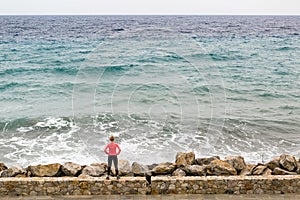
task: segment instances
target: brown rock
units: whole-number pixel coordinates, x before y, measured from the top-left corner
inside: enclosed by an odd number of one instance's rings
[[[267,176],[272,175],[272,170],[268,168],[267,168],[262,175],[265,176]]]
[[[14,177],[20,178],[24,178],[27,177],[27,174],[18,174]]]
[[[157,165],[158,167],[158,164],[150,164],[152,165],[147,165],[147,167],[149,170],[153,170]]]
[[[64,175],[69,176],[78,176],[81,172],[81,171],[83,168],[84,167],[80,165],[72,162],[67,162],[63,164],[62,167],[62,173],[63,171]]]
[[[211,166],[210,165],[204,165],[204,166],[206,166],[206,172],[207,172],[207,175],[213,175],[212,170],[211,170]],[[203,165],[202,165],[203,166]]]
[[[186,172],[179,168],[175,170],[172,174],[172,176],[177,176],[181,177],[186,176]]]
[[[187,165],[192,165],[195,161],[195,156],[194,152],[182,153],[184,152],[179,152],[178,154],[177,152],[176,158],[176,162],[175,162],[177,167],[179,167]]]
[[[172,174],[175,169],[176,169],[176,165],[173,163],[165,162],[167,163],[161,163],[152,170],[152,174],[155,175],[163,175]]]
[[[242,170],[239,175],[243,176],[247,176],[251,175],[252,170],[256,165],[251,164],[247,164],[245,169]]]
[[[145,173],[146,175],[149,171],[148,166],[139,164],[140,163],[134,162],[132,165],[132,171],[135,176],[145,176]]]
[[[206,176],[207,172],[207,168],[206,166],[194,165],[188,165],[183,168],[183,169],[186,173],[187,175],[194,176]]]
[[[282,154],[280,157],[279,163],[280,163],[281,168],[286,169],[288,171],[295,171],[297,168],[297,162],[294,156],[289,155],[285,154]]]
[[[124,176],[133,175],[132,170],[132,169],[128,160],[119,160],[118,164],[119,166],[118,165],[119,171],[119,175]]]
[[[254,175],[270,175],[272,171],[273,170],[271,170],[266,166],[262,164],[259,164],[255,166],[252,170],[251,174]]]
[[[0,171],[2,171],[8,169],[8,168],[5,164],[1,162],[0,165]]]
[[[55,163],[54,164],[42,165],[41,164],[36,166],[29,166],[28,169],[27,169],[30,175],[36,177],[55,177],[60,175],[61,171],[60,172],[61,166],[61,164]]]
[[[227,162],[236,169],[236,170],[239,175],[241,171],[245,169],[247,168],[245,167],[247,167],[243,157],[241,156],[227,156],[229,157],[225,157],[225,161]]]
[[[290,172],[286,170],[282,169],[278,167],[276,167],[273,171],[273,173],[271,174],[278,175],[297,175],[297,173],[295,172]]]
[[[270,169],[273,170],[278,167],[280,167],[280,162],[279,164],[280,158],[281,157],[276,157],[274,158],[265,165]]]
[[[4,170],[0,172],[0,177],[15,177],[19,175],[21,176],[22,175],[26,176],[26,170],[18,166],[14,167]]]
[[[83,179],[91,178],[92,176],[87,175],[83,174],[81,174],[77,177]]]
[[[213,175],[237,175],[237,172],[234,167],[231,166],[228,162],[221,160],[214,160],[210,163],[209,167],[210,165],[210,170]]]
[[[299,174],[300,174],[300,164],[298,160],[296,173]]]
[[[84,175],[95,177],[99,177],[105,174],[105,173],[107,169],[107,165],[104,163],[94,163],[89,166],[85,166],[83,169],[81,174]]]
[[[214,160],[220,160],[220,157],[218,156],[212,156],[214,157],[204,158],[199,158],[195,159],[195,164],[200,165],[208,165]]]
[[[96,166],[101,167],[107,169],[108,166],[107,163],[93,163],[89,165],[92,166]]]

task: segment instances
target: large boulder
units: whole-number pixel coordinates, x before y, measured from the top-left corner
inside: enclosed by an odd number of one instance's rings
[[[172,174],[172,176],[177,176],[181,177],[186,176],[186,172],[183,170],[179,168],[175,170]]]
[[[55,163],[54,164],[40,165],[42,164],[35,166],[28,166],[27,170],[30,176],[35,177],[55,177],[60,176],[61,172],[60,170],[61,168],[61,164]]]
[[[10,177],[23,176],[25,177],[27,173],[28,172],[24,169],[18,166],[13,167],[8,169],[6,169],[0,172],[0,177]]]
[[[227,176],[232,175],[237,175],[237,173],[236,169],[227,162],[222,160],[214,160],[210,163],[209,167],[212,174],[213,175],[223,175]]]
[[[148,172],[149,174],[149,170],[147,165],[142,165],[136,162],[133,162],[132,167],[132,171],[135,176],[145,176]]]
[[[242,170],[239,175],[243,176],[247,176],[251,175],[252,171],[252,169],[257,165],[251,164],[247,164],[245,169]]]
[[[212,156],[214,157],[204,158],[199,158],[195,159],[195,164],[200,165],[208,165],[214,160],[220,160],[220,157],[218,156]]]
[[[5,164],[1,162],[0,165],[0,171],[2,171],[8,169],[8,168]]]
[[[148,165],[146,165],[149,170],[151,171],[152,170],[157,166],[159,165],[155,163],[154,164]]]
[[[184,152],[178,152],[176,156],[176,162],[175,162],[177,167],[179,167],[187,165],[192,165],[195,161],[195,156],[194,152],[182,153]]]
[[[185,171],[186,175],[193,176],[206,176],[207,172],[207,168],[206,166],[194,165],[188,165],[184,167],[183,170]]]
[[[274,169],[280,167],[280,157],[276,157],[274,158],[267,163],[266,166],[273,171]]]
[[[63,164],[62,167],[62,173],[63,171],[64,175],[69,176],[78,176],[81,172],[83,168],[84,167],[80,165],[72,162],[67,162]]]
[[[290,172],[286,170],[282,169],[278,167],[277,167],[273,170],[272,174],[275,175],[297,175],[297,173],[295,172]]]
[[[154,175],[165,175],[172,174],[173,172],[176,168],[176,164],[168,162],[164,163],[161,163],[157,166],[153,168],[152,173]]]
[[[245,169],[246,169],[247,166],[245,162],[243,157],[241,156],[227,156],[229,157],[225,157],[225,161],[227,162],[236,169],[236,170],[239,175],[241,171]]]
[[[292,172],[290,171],[295,171],[297,168],[297,162],[294,156],[289,155],[285,154],[281,154],[279,162],[281,167],[282,168],[286,170]]]
[[[104,175],[107,170],[107,164],[103,163],[94,163],[89,166],[85,166],[82,171],[81,174],[82,175],[90,176],[95,177],[99,177],[103,175]]]
[[[251,174],[254,175],[261,175],[265,176],[267,175],[271,175],[272,171],[271,169],[270,169],[266,166],[262,164],[259,164],[255,166],[252,170]]]
[[[124,176],[128,176],[133,175],[132,170],[132,169],[128,160],[119,160],[118,165],[119,171],[119,175]]]

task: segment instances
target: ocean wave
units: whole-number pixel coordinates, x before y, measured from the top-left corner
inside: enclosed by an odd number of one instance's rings
[[[67,75],[65,74],[72,75],[76,75],[78,71],[78,68],[76,67],[38,67],[40,68],[32,67],[17,67],[15,68],[3,69],[0,71],[0,75],[6,76],[9,75],[25,74],[40,73],[49,73]]]
[[[19,132],[25,132],[43,129],[55,129],[57,130],[65,128],[69,128],[73,126],[75,124],[72,122],[72,118],[66,117],[50,117],[46,118],[22,118],[0,122],[0,129],[4,132],[18,131]]]
[[[56,162],[60,162],[73,161],[85,164],[93,160],[105,160],[105,155],[99,155],[98,151],[103,147],[107,141],[107,137],[112,134],[116,136],[118,142],[122,148],[122,158],[136,161],[144,163],[170,161],[169,158],[173,158],[178,151],[188,151],[193,150],[199,156],[221,155],[219,156],[238,155],[245,156],[246,160],[256,162],[260,159],[259,155],[263,155],[268,158],[278,154],[283,148],[295,150],[296,141],[291,139],[287,140],[283,134],[282,129],[278,129],[278,126],[274,127],[274,124],[280,124],[289,127],[297,128],[297,123],[292,123],[270,120],[254,120],[226,119],[221,131],[217,129],[218,124],[212,124],[211,118],[191,119],[185,122],[175,113],[170,117],[165,120],[151,118],[147,115],[139,114],[124,114],[102,113],[102,114],[73,117],[51,117],[36,119],[28,119],[24,118],[8,122],[1,122],[2,137],[0,140],[0,144],[3,148],[0,153],[4,153],[8,163],[14,163],[31,164],[35,162],[46,162],[57,157]],[[150,158],[153,154],[160,155],[160,157]],[[160,151],[168,148],[167,154]],[[274,142],[274,135],[277,139]],[[8,149],[14,149],[14,152]],[[289,144],[293,144],[292,148]],[[86,158],[82,158],[83,154]]]
[[[158,56],[147,58],[137,60],[137,62],[144,63],[154,63],[169,62],[182,61],[184,58],[181,57],[176,55],[167,55],[163,56]]]
[[[265,92],[261,94],[256,95],[260,97],[271,98],[284,98],[287,96],[285,95],[277,93]]]
[[[293,47],[285,46],[283,47],[277,48],[274,50],[279,51],[292,51],[299,50],[299,48],[297,47]]]
[[[25,83],[11,82],[9,83],[5,83],[0,85],[0,91],[4,91],[8,89],[19,87],[27,87],[29,86]]]
[[[238,60],[246,60],[250,58],[244,55],[228,54],[217,54],[211,53],[209,54],[212,59],[212,60],[217,61],[223,61]]]

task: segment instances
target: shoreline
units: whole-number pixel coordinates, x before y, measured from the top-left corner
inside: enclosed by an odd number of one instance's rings
[[[227,156],[224,160],[217,156],[206,158],[195,158],[194,152],[178,152],[174,163],[169,162],[149,165],[143,165],[133,161],[132,165],[128,160],[119,160],[120,181],[116,179],[116,175],[114,170],[109,180],[106,180],[107,167],[107,163],[96,163],[82,166],[78,164],[69,162],[62,165],[57,163],[45,165],[28,166],[27,168],[15,167],[7,168],[4,163],[0,163],[0,196],[26,196],[77,195],[151,195],[174,194],[273,194],[300,193],[300,162],[294,156],[285,154],[279,156],[274,158],[265,164],[260,163],[256,164],[246,164],[243,157],[239,156]]]

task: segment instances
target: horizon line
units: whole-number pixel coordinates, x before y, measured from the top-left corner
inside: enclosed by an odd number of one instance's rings
[[[245,14],[239,13],[241,14],[235,13],[18,13],[4,14],[0,13],[0,16],[125,16],[123,15],[132,16],[300,16],[300,14],[269,14],[249,13]]]

